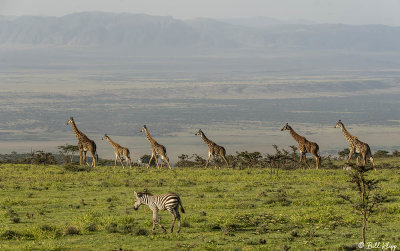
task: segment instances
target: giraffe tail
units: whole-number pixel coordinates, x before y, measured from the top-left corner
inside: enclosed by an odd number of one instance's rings
[[[96,152],[96,161],[98,161],[99,157],[98,159],[98,154]]]

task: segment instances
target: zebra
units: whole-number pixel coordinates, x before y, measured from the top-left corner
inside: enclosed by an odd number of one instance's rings
[[[181,200],[177,194],[171,193],[159,195],[152,195],[151,193],[141,192],[134,192],[135,198],[136,196],[136,201],[134,205],[134,209],[137,210],[141,204],[147,205],[153,212],[153,226],[152,231],[154,232],[156,223],[162,228],[165,233],[166,229],[157,221],[157,215],[159,210],[167,210],[174,216],[171,226],[171,232],[172,234],[176,219],[178,219],[178,228],[177,232],[179,233],[181,228],[181,219],[179,211],[179,206],[182,213],[185,213]]]

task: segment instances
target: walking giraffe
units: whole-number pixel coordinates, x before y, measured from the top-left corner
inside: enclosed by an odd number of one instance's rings
[[[211,156],[213,156],[214,160],[215,167],[216,167],[215,158],[217,154],[220,155],[225,162],[228,168],[229,166],[226,157],[226,151],[224,147],[218,145],[214,142],[208,139],[205,135],[201,129],[199,129],[197,133],[194,134],[196,135],[200,135],[204,142],[208,147],[208,157],[205,168],[207,168]]]
[[[314,157],[316,161],[316,169],[319,169],[320,165],[320,161],[321,157],[319,155],[319,148],[318,144],[314,142],[308,141],[305,137],[301,136],[294,131],[291,126],[289,126],[287,122],[280,131],[288,130],[295,141],[297,141],[299,145],[298,147],[300,154],[300,162],[301,164],[303,158],[305,163],[306,163],[306,152],[311,153]]]
[[[352,156],[353,156],[354,152],[359,153],[361,153],[363,160],[365,166],[367,161],[367,156],[370,156],[370,160],[373,165],[375,170],[376,170],[374,161],[370,148],[368,144],[361,141],[355,136],[351,135],[347,130],[341,120],[338,120],[338,121],[334,127],[335,128],[336,128],[340,127],[345,138],[349,143],[350,144],[349,148],[350,152],[347,159],[346,163],[349,163]],[[357,165],[359,162],[359,156],[358,155],[356,159]]]
[[[152,153],[151,157],[148,164],[148,169],[150,166],[150,164],[153,157],[154,157],[156,162],[157,168],[159,168],[158,161],[158,153],[161,157],[161,169],[163,165],[163,159],[167,163],[170,169],[173,168],[170,166],[169,159],[167,156],[166,148],[162,145],[157,142],[150,134],[146,126],[147,125],[143,125],[141,132],[145,132],[147,138],[150,144],[151,149]]]
[[[72,116],[71,118],[67,121],[67,125],[71,124],[75,135],[78,140],[78,146],[80,157],[80,164],[81,166],[84,160],[85,162],[88,166],[93,166],[94,168],[96,165],[96,160],[97,156],[96,149],[96,145],[94,141],[90,139],[82,132],[78,129]],[[88,150],[91,153],[92,157],[92,161],[91,165],[86,161],[86,154]]]
[[[115,159],[115,163],[114,167],[116,167],[117,163],[117,159],[119,160],[123,168],[124,168],[123,160],[122,159],[121,155],[125,158],[127,167],[129,165],[131,169],[132,167],[131,163],[130,153],[129,149],[120,145],[112,140],[111,139],[106,133],[102,138],[102,140],[106,139],[112,147],[114,149]]]

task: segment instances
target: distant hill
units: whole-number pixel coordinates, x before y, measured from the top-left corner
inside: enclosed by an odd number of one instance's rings
[[[356,26],[336,24],[286,24],[276,20],[264,18],[240,20],[230,20],[219,21],[210,19],[178,20],[171,17],[153,16],[142,14],[117,14],[97,12],[88,12],[67,15],[62,17],[49,17],[27,16],[8,18],[0,18],[0,47],[12,46],[16,47],[20,46],[41,47],[55,46],[68,47],[86,47],[149,49],[155,48],[159,50],[210,49],[220,49],[285,50],[333,50],[338,49],[362,51],[400,51],[400,28],[381,25],[370,25]],[[274,25],[261,25],[269,22]]]

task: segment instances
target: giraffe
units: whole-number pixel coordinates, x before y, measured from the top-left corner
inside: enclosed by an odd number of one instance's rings
[[[123,161],[121,156],[125,157],[127,167],[129,164],[130,168],[132,168],[132,164],[130,156],[130,152],[128,148],[122,146],[112,140],[111,139],[106,133],[102,138],[102,140],[106,139],[112,147],[114,149],[115,159],[115,163],[114,168],[116,167],[117,163],[117,159],[119,160],[123,168],[124,168],[124,166]]]
[[[157,168],[160,168],[158,164],[158,159],[157,154],[161,155],[161,169],[163,165],[163,159],[167,163],[170,169],[172,169],[171,165],[170,167],[169,159],[167,156],[167,154],[165,146],[162,145],[157,142],[150,134],[148,130],[146,125],[143,125],[141,132],[145,132],[147,138],[150,144],[151,150],[152,150],[152,154],[148,164],[148,169],[150,166],[150,164],[153,157],[154,157],[156,162]]]
[[[78,140],[78,147],[80,155],[80,164],[81,166],[84,160],[85,162],[88,166],[91,166],[95,167],[96,165],[96,160],[97,156],[96,149],[96,145],[94,141],[90,139],[82,132],[78,129],[72,116],[71,118],[67,121],[67,125],[71,124],[76,137]],[[92,161],[91,165],[89,165],[87,161],[86,160],[86,154],[89,150],[92,156]]]
[[[205,168],[207,168],[211,155],[212,157],[213,155],[214,161],[217,154],[220,155],[225,162],[228,168],[229,166],[226,157],[226,151],[224,147],[218,145],[214,142],[210,140],[205,136],[204,132],[200,129],[199,129],[197,133],[194,134],[196,135],[200,135],[205,144],[208,146],[208,157]]]
[[[288,130],[295,141],[297,141],[299,145],[298,148],[300,152],[300,162],[301,164],[303,158],[305,163],[306,163],[306,152],[311,153],[314,157],[316,161],[316,169],[319,169],[321,157],[319,155],[319,148],[318,144],[314,142],[308,141],[305,137],[301,136],[294,131],[291,126],[289,126],[287,122],[280,131]]]
[[[335,128],[336,128],[340,127],[345,138],[349,143],[350,144],[349,148],[350,152],[346,161],[346,163],[349,163],[352,156],[353,156],[354,152],[359,153],[361,153],[363,160],[365,166],[367,161],[367,156],[370,156],[370,160],[373,165],[375,170],[376,170],[374,161],[370,148],[368,144],[361,141],[355,136],[351,135],[347,130],[341,120],[338,120],[338,121],[334,127]],[[358,155],[356,159],[357,165],[359,162],[359,156]]]

